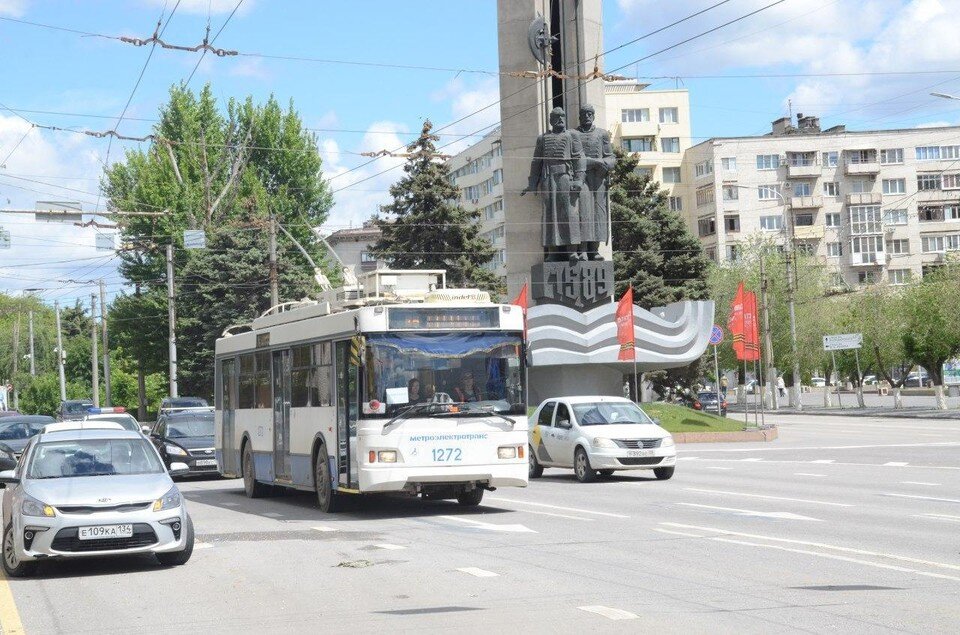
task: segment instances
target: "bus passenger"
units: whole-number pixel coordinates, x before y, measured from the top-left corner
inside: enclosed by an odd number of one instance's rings
[[[479,390],[474,383],[473,375],[470,371],[466,371],[461,376],[459,384],[453,388],[453,397],[456,402],[467,402],[480,401],[482,398]]]
[[[414,404],[426,401],[420,392],[420,388],[421,384],[419,379],[413,378],[408,381],[408,403]]]

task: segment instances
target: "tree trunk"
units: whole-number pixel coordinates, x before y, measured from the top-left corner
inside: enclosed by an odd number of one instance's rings
[[[944,393],[944,387],[941,382],[934,386],[934,391],[936,399],[937,409],[942,410],[947,410],[947,402]]]
[[[862,382],[858,382],[856,391],[858,403],[858,408],[865,408],[865,404],[863,390],[863,386]]]
[[[138,395],[138,414],[137,419],[141,422],[145,422],[147,417],[146,412],[146,399],[145,376],[142,358],[138,356],[137,365]]]
[[[825,384],[823,388],[824,406],[826,408],[832,407],[832,401],[830,389],[830,384],[825,382]]]
[[[902,398],[901,389],[898,385],[891,390],[893,390],[894,404],[894,409],[903,409],[903,405]]]

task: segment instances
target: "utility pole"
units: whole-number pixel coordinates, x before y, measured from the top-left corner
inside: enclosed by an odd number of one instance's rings
[[[777,375],[774,362],[769,312],[768,295],[768,281],[765,274],[765,257],[761,253],[760,264],[761,290],[761,299],[763,318],[764,342],[764,348],[766,352],[766,364],[767,384],[770,388],[771,394],[771,408],[776,411],[779,407],[779,395],[777,387]]]
[[[173,265],[173,245],[169,244],[166,248],[167,282],[168,302],[169,337],[169,381],[170,397],[178,397],[177,370],[176,328],[175,323],[176,315],[175,306],[174,266]]]
[[[790,245],[786,254],[786,273],[788,289],[788,300],[790,329],[793,364],[792,404],[796,411],[802,411],[800,384],[800,376],[797,341],[795,309],[794,261],[795,254],[792,243],[792,231],[787,243]]]
[[[64,357],[61,326],[60,310],[58,301],[55,301],[54,304],[56,320],[57,340],[57,361],[59,380],[60,397],[61,401],[66,401],[65,371],[64,368]]]
[[[111,378],[111,372],[108,341],[108,331],[106,311],[106,300],[104,280],[101,278],[99,282],[101,323],[102,331],[102,338],[105,397],[105,406],[110,407],[112,403]]]
[[[17,377],[19,369],[19,350],[20,336],[21,314],[18,309],[17,320],[14,327],[13,358],[13,368],[12,379],[14,387],[13,396],[13,406],[14,410],[19,410],[19,382]]]
[[[96,320],[96,294],[91,294],[91,342],[92,346],[91,355],[92,381],[92,399],[95,407],[99,408],[100,404],[99,397],[99,380],[98,355],[98,330]]]
[[[279,298],[277,263],[277,248],[276,221],[275,217],[272,213],[270,216],[270,233],[269,237],[270,243],[269,247],[270,251],[269,255],[271,299],[271,307],[275,307],[280,303]]]
[[[35,356],[34,336],[33,313],[31,309],[28,313],[29,345],[30,365],[30,375],[35,377],[36,373]]]
[[[142,352],[138,346],[137,353],[138,404],[138,413],[137,417],[138,421],[146,421],[146,401],[145,376]],[[137,283],[135,292],[138,299],[141,295],[141,288],[139,283]]]

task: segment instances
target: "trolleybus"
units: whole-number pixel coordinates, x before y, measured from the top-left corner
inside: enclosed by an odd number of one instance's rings
[[[331,292],[330,301],[293,303],[272,309],[248,326],[228,329],[215,345],[215,445],[219,471],[226,477],[242,476],[248,497],[264,496],[275,486],[315,491],[322,511],[334,512],[348,494],[402,492],[436,498],[454,498],[464,505],[480,504],[484,490],[527,485],[527,416],[521,307],[492,303],[485,291],[446,289],[444,271],[380,271],[368,274],[352,291]]]

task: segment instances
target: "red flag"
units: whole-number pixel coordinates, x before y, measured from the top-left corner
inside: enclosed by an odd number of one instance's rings
[[[526,339],[526,316],[528,308],[528,290],[527,283],[524,283],[518,295],[510,304],[521,307],[523,317],[524,329],[524,339]]]
[[[732,346],[738,360],[743,359],[744,334],[744,295],[745,293],[742,281],[738,286],[736,294],[732,302],[730,315],[728,321],[728,329],[732,337]]]
[[[633,319],[633,294],[631,285],[624,294],[618,303],[615,315],[615,320],[617,327],[617,335],[620,346],[618,357],[618,361],[635,361],[635,337]]]
[[[745,361],[754,361],[760,359],[760,350],[758,330],[758,317],[756,296],[754,292],[746,291],[742,282],[738,286],[737,292],[731,305],[731,311],[728,323],[728,328],[732,335],[733,342],[732,346],[738,360]]]

